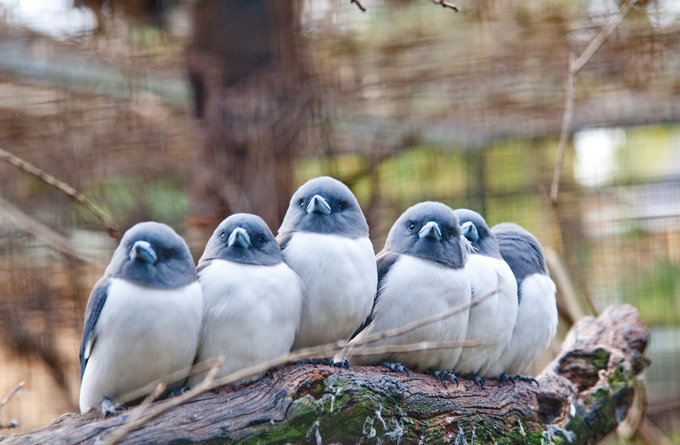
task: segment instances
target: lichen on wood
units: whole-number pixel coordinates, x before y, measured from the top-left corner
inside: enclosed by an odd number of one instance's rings
[[[258,381],[244,386],[219,388],[200,395],[181,405],[173,407],[123,438],[121,443],[333,443],[431,443],[593,443],[613,431],[626,415],[634,396],[634,378],[649,365],[644,353],[650,334],[632,305],[610,306],[597,318],[584,318],[573,327],[563,345],[563,351],[537,378],[540,385],[525,382],[505,383],[489,379],[483,389],[464,377],[458,386],[452,383],[446,385],[430,375],[394,373],[382,367],[353,367],[348,370],[322,365],[290,366],[274,370]],[[96,414],[65,414],[40,430],[6,438],[2,444],[49,442],[54,443],[89,443],[105,439],[128,419],[129,411],[124,411],[116,417],[104,418]],[[169,403],[160,400],[153,405]]]

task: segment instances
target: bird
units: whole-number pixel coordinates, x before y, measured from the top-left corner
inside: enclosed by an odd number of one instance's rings
[[[201,326],[202,298],[194,261],[184,240],[169,225],[151,221],[136,224],[125,232],[102,278],[97,281],[92,290],[87,303],[80,352],[81,381],[79,403],[81,412],[100,407],[103,414],[116,414],[117,399],[154,381],[161,380],[172,373],[181,372],[174,381],[168,382],[167,392],[179,389],[188,375],[195,356]]]
[[[377,285],[377,271],[373,246],[369,238],[369,228],[358,201],[350,189],[339,180],[325,175],[311,179],[298,188],[292,196],[284,218],[278,230],[277,239],[281,248],[284,260],[301,278],[305,287],[305,291],[299,329],[294,341],[293,350],[339,340],[348,340],[369,314],[372,307]]]
[[[466,340],[478,340],[478,346],[463,349],[455,368],[455,373],[472,376],[483,389],[484,385],[484,377],[499,377],[487,372],[488,368],[493,365],[509,343],[515,326],[518,308],[517,297],[517,282],[510,268],[501,255],[499,248],[498,241],[481,215],[473,210],[463,208],[454,210],[460,222],[463,235],[471,244],[473,253],[469,256],[466,266],[471,285],[472,301],[484,298],[480,303],[470,308]]]
[[[497,361],[486,371],[500,376],[502,380],[510,378],[531,381],[536,381],[532,378],[522,375],[543,350],[547,348],[555,335],[558,322],[558,316],[556,304],[556,287],[549,274],[545,260],[542,246],[536,237],[518,224],[506,222],[493,226],[491,230],[498,240],[500,253],[512,270],[518,285],[518,308],[516,325],[510,342]]]
[[[298,275],[284,263],[282,254],[274,236],[263,219],[253,214],[236,213],[223,220],[213,232],[198,263],[198,275],[202,290],[204,305],[201,334],[196,363],[215,357],[223,356],[225,360],[216,374],[218,378],[247,367],[265,362],[286,354],[290,351],[299,325],[303,292],[303,284]],[[190,380],[190,387],[202,379],[203,374],[197,373]],[[242,383],[259,379],[260,374],[237,382]]]
[[[365,327],[353,339],[350,344],[359,341],[367,335],[399,327],[470,303],[471,289],[465,266],[470,250],[470,243],[463,237],[458,218],[452,209],[443,203],[427,201],[416,204],[406,210],[396,221],[389,232],[383,249],[376,257],[379,279],[377,292],[370,317],[364,323]],[[408,373],[408,369],[424,372],[430,372],[443,380],[458,380],[452,372],[462,351],[460,347],[405,353],[387,354],[383,356],[350,357],[351,364],[382,364],[395,371],[403,371]],[[398,336],[382,340],[370,345],[405,344],[426,341],[464,341],[470,312],[466,309],[461,312],[436,322],[422,326]]]

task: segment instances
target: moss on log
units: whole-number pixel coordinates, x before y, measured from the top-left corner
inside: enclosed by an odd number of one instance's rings
[[[563,351],[537,378],[540,386],[527,382],[507,383],[489,380],[484,390],[468,379],[462,379],[459,386],[442,384],[432,376],[416,373],[396,374],[380,367],[354,367],[348,370],[325,366],[293,366],[275,370],[259,381],[245,386],[220,388],[203,394],[158,416],[124,437],[120,443],[138,444],[145,443],[355,443],[441,443],[593,443],[613,431],[626,415],[634,394],[634,378],[649,364],[643,354],[650,334],[632,305],[610,306],[599,318],[584,318],[573,327],[563,345]],[[130,411],[125,411],[114,418],[103,418],[94,414],[65,414],[40,430],[6,438],[2,444],[39,443],[91,443],[104,440],[128,419]]]

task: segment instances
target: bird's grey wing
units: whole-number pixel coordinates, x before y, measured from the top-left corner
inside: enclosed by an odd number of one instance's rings
[[[514,233],[510,235],[501,234],[497,236],[502,257],[508,264],[512,270],[518,282],[520,282],[527,276],[536,273],[546,274],[547,270],[542,248],[536,239],[521,233]]]
[[[94,335],[95,327],[107,298],[110,284],[110,278],[104,277],[96,283],[89,297],[86,308],[84,326],[79,355],[80,359],[81,377],[81,381],[83,376],[92,348],[96,339]]]
[[[381,285],[386,275],[399,257],[399,254],[388,250],[383,249],[382,251],[377,254],[376,258],[378,278],[376,293],[371,311],[365,320],[350,338],[353,338],[373,321],[375,307],[381,293]]]

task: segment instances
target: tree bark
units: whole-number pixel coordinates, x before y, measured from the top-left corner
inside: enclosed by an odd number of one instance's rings
[[[193,37],[187,51],[187,64],[196,106],[195,115],[202,119],[205,136],[192,180],[192,204],[188,221],[189,227],[209,234],[222,219],[234,212],[249,212],[259,214],[275,232],[285,212],[293,189],[293,160],[302,147],[303,138],[299,137],[304,131],[314,95],[310,87],[306,53],[300,37],[299,1],[255,0],[200,0],[194,3]]]
[[[633,400],[635,379],[650,363],[643,355],[649,338],[649,332],[632,305],[610,306],[599,318],[584,318],[573,327],[563,345],[563,352],[536,378],[541,386],[525,382],[510,383],[488,380],[484,390],[468,379],[461,379],[460,385],[444,385],[430,375],[413,373],[409,376],[393,373],[381,367],[353,367],[348,370],[325,366],[292,366],[276,370],[257,382],[240,387],[224,387],[200,395],[186,403],[170,409],[124,437],[121,442],[130,444],[179,442],[194,443],[226,443],[240,441],[247,443],[352,443],[356,442],[415,443],[443,442],[468,443],[519,443],[566,442],[576,444],[594,443],[614,430],[624,418]],[[126,410],[113,419],[93,414],[65,414],[40,430],[7,438],[2,444],[43,443],[89,443],[105,439],[129,418]]]

